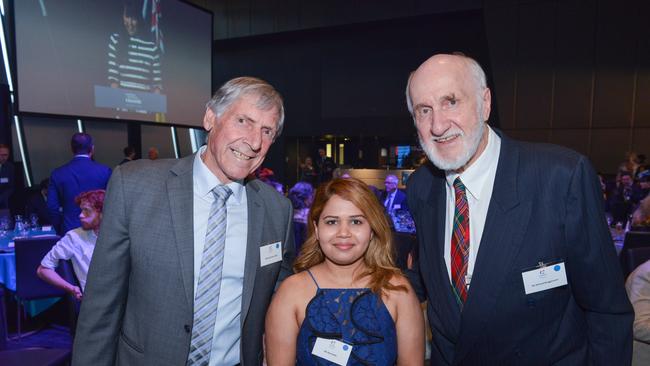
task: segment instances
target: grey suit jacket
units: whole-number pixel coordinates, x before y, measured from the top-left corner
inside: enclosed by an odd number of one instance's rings
[[[73,365],[83,366],[90,365],[184,365],[188,356],[193,318],[193,161],[194,155],[180,160],[137,161],[116,167],[108,186],[99,238],[93,255],[78,324],[73,353]],[[290,202],[271,188],[255,179],[246,183],[248,207],[248,232],[241,314],[241,365],[261,365],[263,356],[262,343],[265,313],[277,282],[290,274],[294,248],[291,224],[292,213]],[[260,267],[259,246],[279,241],[283,243],[283,261]]]

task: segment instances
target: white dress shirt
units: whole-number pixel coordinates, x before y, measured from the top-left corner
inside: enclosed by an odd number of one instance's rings
[[[397,189],[394,190],[394,191],[388,194],[384,203],[384,207],[389,211],[392,210],[392,207],[395,195],[397,191]]]
[[[234,365],[240,363],[241,314],[243,282],[247,240],[247,227],[248,223],[246,190],[241,182],[232,182],[226,185],[233,191],[226,203],[227,213],[227,224],[221,286],[209,365]],[[193,203],[194,249],[194,294],[197,288],[209,215],[214,198],[211,190],[220,183],[216,176],[211,172],[201,159],[202,154],[207,150],[204,145],[199,151],[194,160],[193,169]]]
[[[446,198],[445,241],[444,257],[448,273],[451,282],[451,242],[455,209],[455,191],[453,185],[454,180],[459,176],[465,186],[469,209],[469,226],[470,240],[467,276],[471,279],[481,240],[493,189],[500,152],[501,139],[487,124],[488,131],[488,142],[486,148],[476,161],[460,175],[452,171],[446,171]],[[466,283],[470,285],[471,280]]]
[[[57,268],[59,260],[71,260],[75,274],[83,291],[85,287],[88,270],[97,239],[97,236],[93,230],[85,230],[81,227],[68,231],[52,248],[44,257],[41,262],[42,266],[53,270]]]

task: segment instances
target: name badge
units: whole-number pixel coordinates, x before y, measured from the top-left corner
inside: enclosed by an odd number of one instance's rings
[[[3,178],[0,178],[0,183],[2,184],[9,183],[9,178],[5,177],[1,177]]]
[[[348,360],[352,351],[352,346],[338,340],[328,339],[318,337],[312,350],[312,354],[339,365],[343,366],[347,365]]]
[[[280,242],[270,244],[266,245],[260,247],[260,263],[261,267],[274,263],[278,262],[282,260],[282,243]]]
[[[567,285],[567,280],[564,262],[558,262],[558,263],[543,265],[545,264],[540,264],[540,266],[534,269],[528,271],[522,272],[522,276],[526,295],[554,288]]]
[[[397,210],[400,209],[401,209],[401,205],[399,204],[395,204],[394,206],[393,204],[393,209]]]

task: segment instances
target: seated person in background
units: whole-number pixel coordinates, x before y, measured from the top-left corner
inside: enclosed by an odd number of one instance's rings
[[[632,212],[634,203],[633,190],[634,184],[631,173],[624,171],[619,173],[620,177],[620,181],[610,197],[610,201],[609,205],[612,215],[612,227],[618,223],[621,223],[625,227],[627,223],[629,216]]]
[[[312,186],[317,184],[318,174],[315,167],[314,167],[312,158],[308,156],[304,159],[304,163],[300,163],[300,181],[306,182],[311,184]]]
[[[47,204],[47,199],[49,184],[49,178],[45,178],[40,182],[39,187],[39,191],[32,194],[28,199],[26,206],[26,215],[30,216],[34,214],[38,217],[38,222],[40,226],[48,225],[52,225],[48,211]]]
[[[650,261],[647,261],[638,267],[635,271],[631,273],[626,282],[626,288],[630,301],[633,306],[635,314],[633,329],[634,342],[633,345],[633,355],[632,366],[645,366],[650,365]]]
[[[424,365],[424,322],[418,301],[409,283],[394,265],[391,234],[387,220],[380,205],[365,183],[356,178],[330,180],[318,188],[309,216],[308,237],[294,265],[295,274],[282,282],[271,303],[266,318],[266,358],[269,366],[284,365],[322,365],[328,356],[323,348],[334,344],[338,349],[348,351],[339,355],[345,364],[370,364],[378,366],[397,365]]]
[[[298,182],[289,190],[288,197],[292,203],[293,209],[293,223],[296,253],[298,254],[301,246],[304,242],[306,237],[309,211],[313,200],[313,188],[311,184],[307,182]]]
[[[650,231],[650,196],[648,196],[642,200],[639,206],[632,215],[631,230],[636,231]]]
[[[105,190],[95,190],[81,193],[75,199],[81,210],[80,217],[81,227],[68,231],[51,249],[42,260],[37,272],[38,276],[44,281],[64,290],[80,301],[85,287],[88,270],[98,235],[101,222]],[[74,271],[82,289],[69,283],[59,276],[55,271],[59,261],[71,259]]]

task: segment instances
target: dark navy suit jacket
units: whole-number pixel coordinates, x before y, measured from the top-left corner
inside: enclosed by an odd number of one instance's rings
[[[80,156],[75,156],[71,161],[56,169],[51,173],[47,204],[49,213],[52,223],[59,233],[63,234],[70,230],[80,226],[79,216],[80,212],[79,207],[75,204],[74,199],[80,193],[91,190],[102,189],[106,189],[107,184],[111,174],[111,169],[86,157]]]
[[[405,193],[399,189],[397,189],[394,197],[392,202],[391,209],[400,210],[404,210],[408,211],[407,197]],[[387,192],[384,190],[381,195],[380,200],[381,205],[383,206],[387,196]]]
[[[502,137],[500,154],[494,186],[467,300],[461,310],[454,298],[443,254],[444,249],[446,193],[444,172],[426,164],[409,178],[407,193],[410,210],[416,222],[419,247],[419,259],[415,273],[410,274],[416,290],[428,297],[428,318],[433,334],[431,365],[629,365],[631,361],[633,312],[623,287],[623,280],[610,234],[604,216],[601,190],[593,168],[584,156],[559,146],[516,142],[498,132]],[[564,261],[569,285],[526,295],[521,273],[542,262]]]
[[[7,160],[0,168],[0,209],[5,209],[9,208],[9,199],[14,190],[15,186],[15,173],[13,163]]]

